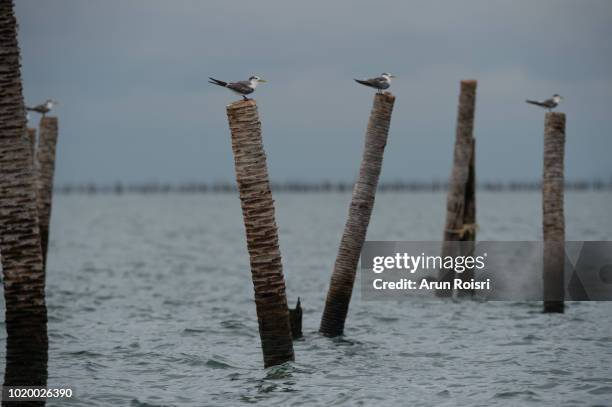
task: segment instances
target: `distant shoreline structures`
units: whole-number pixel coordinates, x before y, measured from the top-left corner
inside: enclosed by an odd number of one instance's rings
[[[161,183],[157,182],[143,183],[118,183],[112,184],[98,184],[92,183],[70,184],[60,184],[55,186],[54,192],[60,194],[113,194],[117,195],[126,194],[178,194],[233,193],[237,191],[236,187],[233,183],[227,182],[206,183],[202,182],[172,183]],[[353,182],[271,182],[271,189],[275,192],[308,193],[326,193],[330,192],[347,193],[353,190]],[[394,182],[381,182],[378,187],[378,192],[439,192],[446,191],[449,183],[438,181],[396,181]],[[541,184],[537,182],[523,182],[519,181],[501,182],[486,181],[478,184],[476,189],[489,192],[524,191],[541,191]],[[612,179],[606,182],[602,180],[588,180],[570,181],[565,183],[565,191],[612,191]]]

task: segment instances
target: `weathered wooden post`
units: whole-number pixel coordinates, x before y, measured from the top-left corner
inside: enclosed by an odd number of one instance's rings
[[[463,223],[462,249],[466,255],[474,256],[476,236],[478,229],[476,215],[476,169],[475,165],[476,145],[476,140],[473,136],[472,140],[469,167],[469,173],[465,193],[465,197]],[[465,281],[470,281],[474,276],[474,268],[468,268],[462,273],[458,273],[458,277]],[[474,290],[469,290],[461,289],[458,294],[471,296],[474,295]]]
[[[477,221],[476,214],[476,169],[475,165],[476,153],[476,139],[472,136],[471,145],[469,167],[469,173],[466,187],[463,222],[465,231],[462,241],[474,242],[476,239],[477,232],[476,221]]]
[[[461,241],[469,229],[474,230],[476,225],[465,224],[464,218],[466,209],[466,193],[470,172],[470,162],[472,158],[473,142],[473,135],[477,80],[463,80],[461,82],[454,151],[453,169],[451,174],[447,199],[447,208],[442,250],[442,256],[458,256],[460,247],[456,242]],[[440,269],[437,281],[444,283],[451,283],[455,275],[455,270]],[[444,297],[452,295],[452,289],[437,289],[437,295]]]
[[[33,159],[33,161],[35,156],[36,142],[36,128],[27,128],[27,135],[30,143],[31,149],[31,155]]]
[[[227,112],[231,134],[235,165],[236,177],[242,208],[255,295],[255,300],[265,367],[281,364],[294,359],[294,354],[288,307],[275,218],[274,203],[269,183],[265,151],[263,147],[260,122],[256,102],[252,100],[240,100],[227,106]]]
[[[52,206],[53,184],[55,164],[56,148],[58,133],[58,121],[57,117],[50,117],[44,116],[40,119],[39,130],[39,138],[35,163],[37,182],[37,203],[39,218],[39,222],[43,260],[43,266],[46,270],[46,262],[48,249],[50,222]]]
[[[553,312],[560,313],[564,312],[564,276],[565,254],[564,246],[565,242],[564,195],[564,166],[565,126],[566,118],[564,113],[548,112],[545,118],[543,179],[542,187],[543,199],[543,226],[544,248],[543,266],[544,312]]]
[[[367,129],[363,156],[358,180],[354,187],[348,217],[341,241],[332,276],[320,327],[320,334],[332,337],[342,335],[355,280],[356,272],[362,247],[365,240],[368,226],[374,204],[377,185],[382,165],[384,150],[386,145],[395,98],[390,92],[375,95]]]
[[[303,337],[302,328],[302,320],[303,312],[301,306],[300,298],[298,296],[298,300],[295,308],[293,309],[289,308],[290,323],[292,334],[292,339],[299,339]]]
[[[41,245],[37,217],[36,198],[30,146],[26,133],[26,121],[20,71],[20,53],[17,40],[17,27],[12,0],[0,0],[0,64],[0,163],[0,251],[4,278],[3,283],[6,308],[5,325],[7,332],[6,353],[5,386],[28,385],[45,386],[47,381],[48,338],[47,333],[47,311],[45,303],[45,281],[42,264]],[[2,405],[13,405],[13,402],[5,401]]]

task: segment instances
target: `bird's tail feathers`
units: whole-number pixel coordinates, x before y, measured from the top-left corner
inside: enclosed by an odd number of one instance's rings
[[[367,86],[368,85],[369,85],[366,81],[357,79],[354,79],[356,82]]]
[[[533,105],[542,106],[542,103],[538,101],[532,100],[528,100],[530,99],[526,100],[526,103],[533,104]]]
[[[215,79],[211,77],[208,78],[211,79],[207,82],[214,84],[215,84],[219,86],[226,87],[227,83],[227,82],[222,81]]]

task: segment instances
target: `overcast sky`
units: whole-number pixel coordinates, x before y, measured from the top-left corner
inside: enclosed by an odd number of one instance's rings
[[[398,75],[392,87],[396,100],[382,175],[382,180],[447,180],[451,165],[459,81],[470,77],[478,80],[475,135],[478,141],[477,172],[479,180],[538,180],[541,175],[544,112],[523,102],[527,98],[546,98],[557,92],[566,98],[559,110],[567,113],[566,178],[573,179],[598,177],[608,180],[612,175],[612,0],[440,1],[259,1],[115,0],[95,1],[69,0],[18,0],[16,6],[26,102],[33,104],[50,97],[59,99],[60,136],[56,172],[56,182],[137,182],[232,181],[234,174],[225,106],[237,98],[229,91],[207,84],[207,76],[236,81],[256,73],[269,81],[256,91],[271,177],[277,181],[353,180],[357,173],[373,91],[355,84],[351,78],[377,75],[385,71]]]

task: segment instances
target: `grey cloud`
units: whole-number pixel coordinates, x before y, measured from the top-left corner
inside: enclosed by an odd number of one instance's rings
[[[542,112],[523,104],[525,97],[545,97],[557,91],[567,97],[562,109],[568,113],[568,178],[611,176],[607,153],[612,147],[608,123],[612,104],[612,6],[608,0],[581,2],[566,0],[498,2],[484,1],[317,1],[303,2],[269,1],[258,2],[133,0],[96,2],[19,0],[17,4],[26,98],[31,102],[51,96],[60,99],[61,138],[57,171],[58,182],[162,179],[169,181],[231,179],[233,168],[224,107],[234,96],[205,82],[209,74],[233,80],[256,72],[271,81],[257,91],[272,175],[276,179],[352,179],[355,175],[372,94],[354,84],[350,78],[390,71],[399,76],[392,88],[397,97],[383,179],[446,179],[450,166],[459,79],[479,78],[477,117],[479,179],[538,179],[541,171]]]

